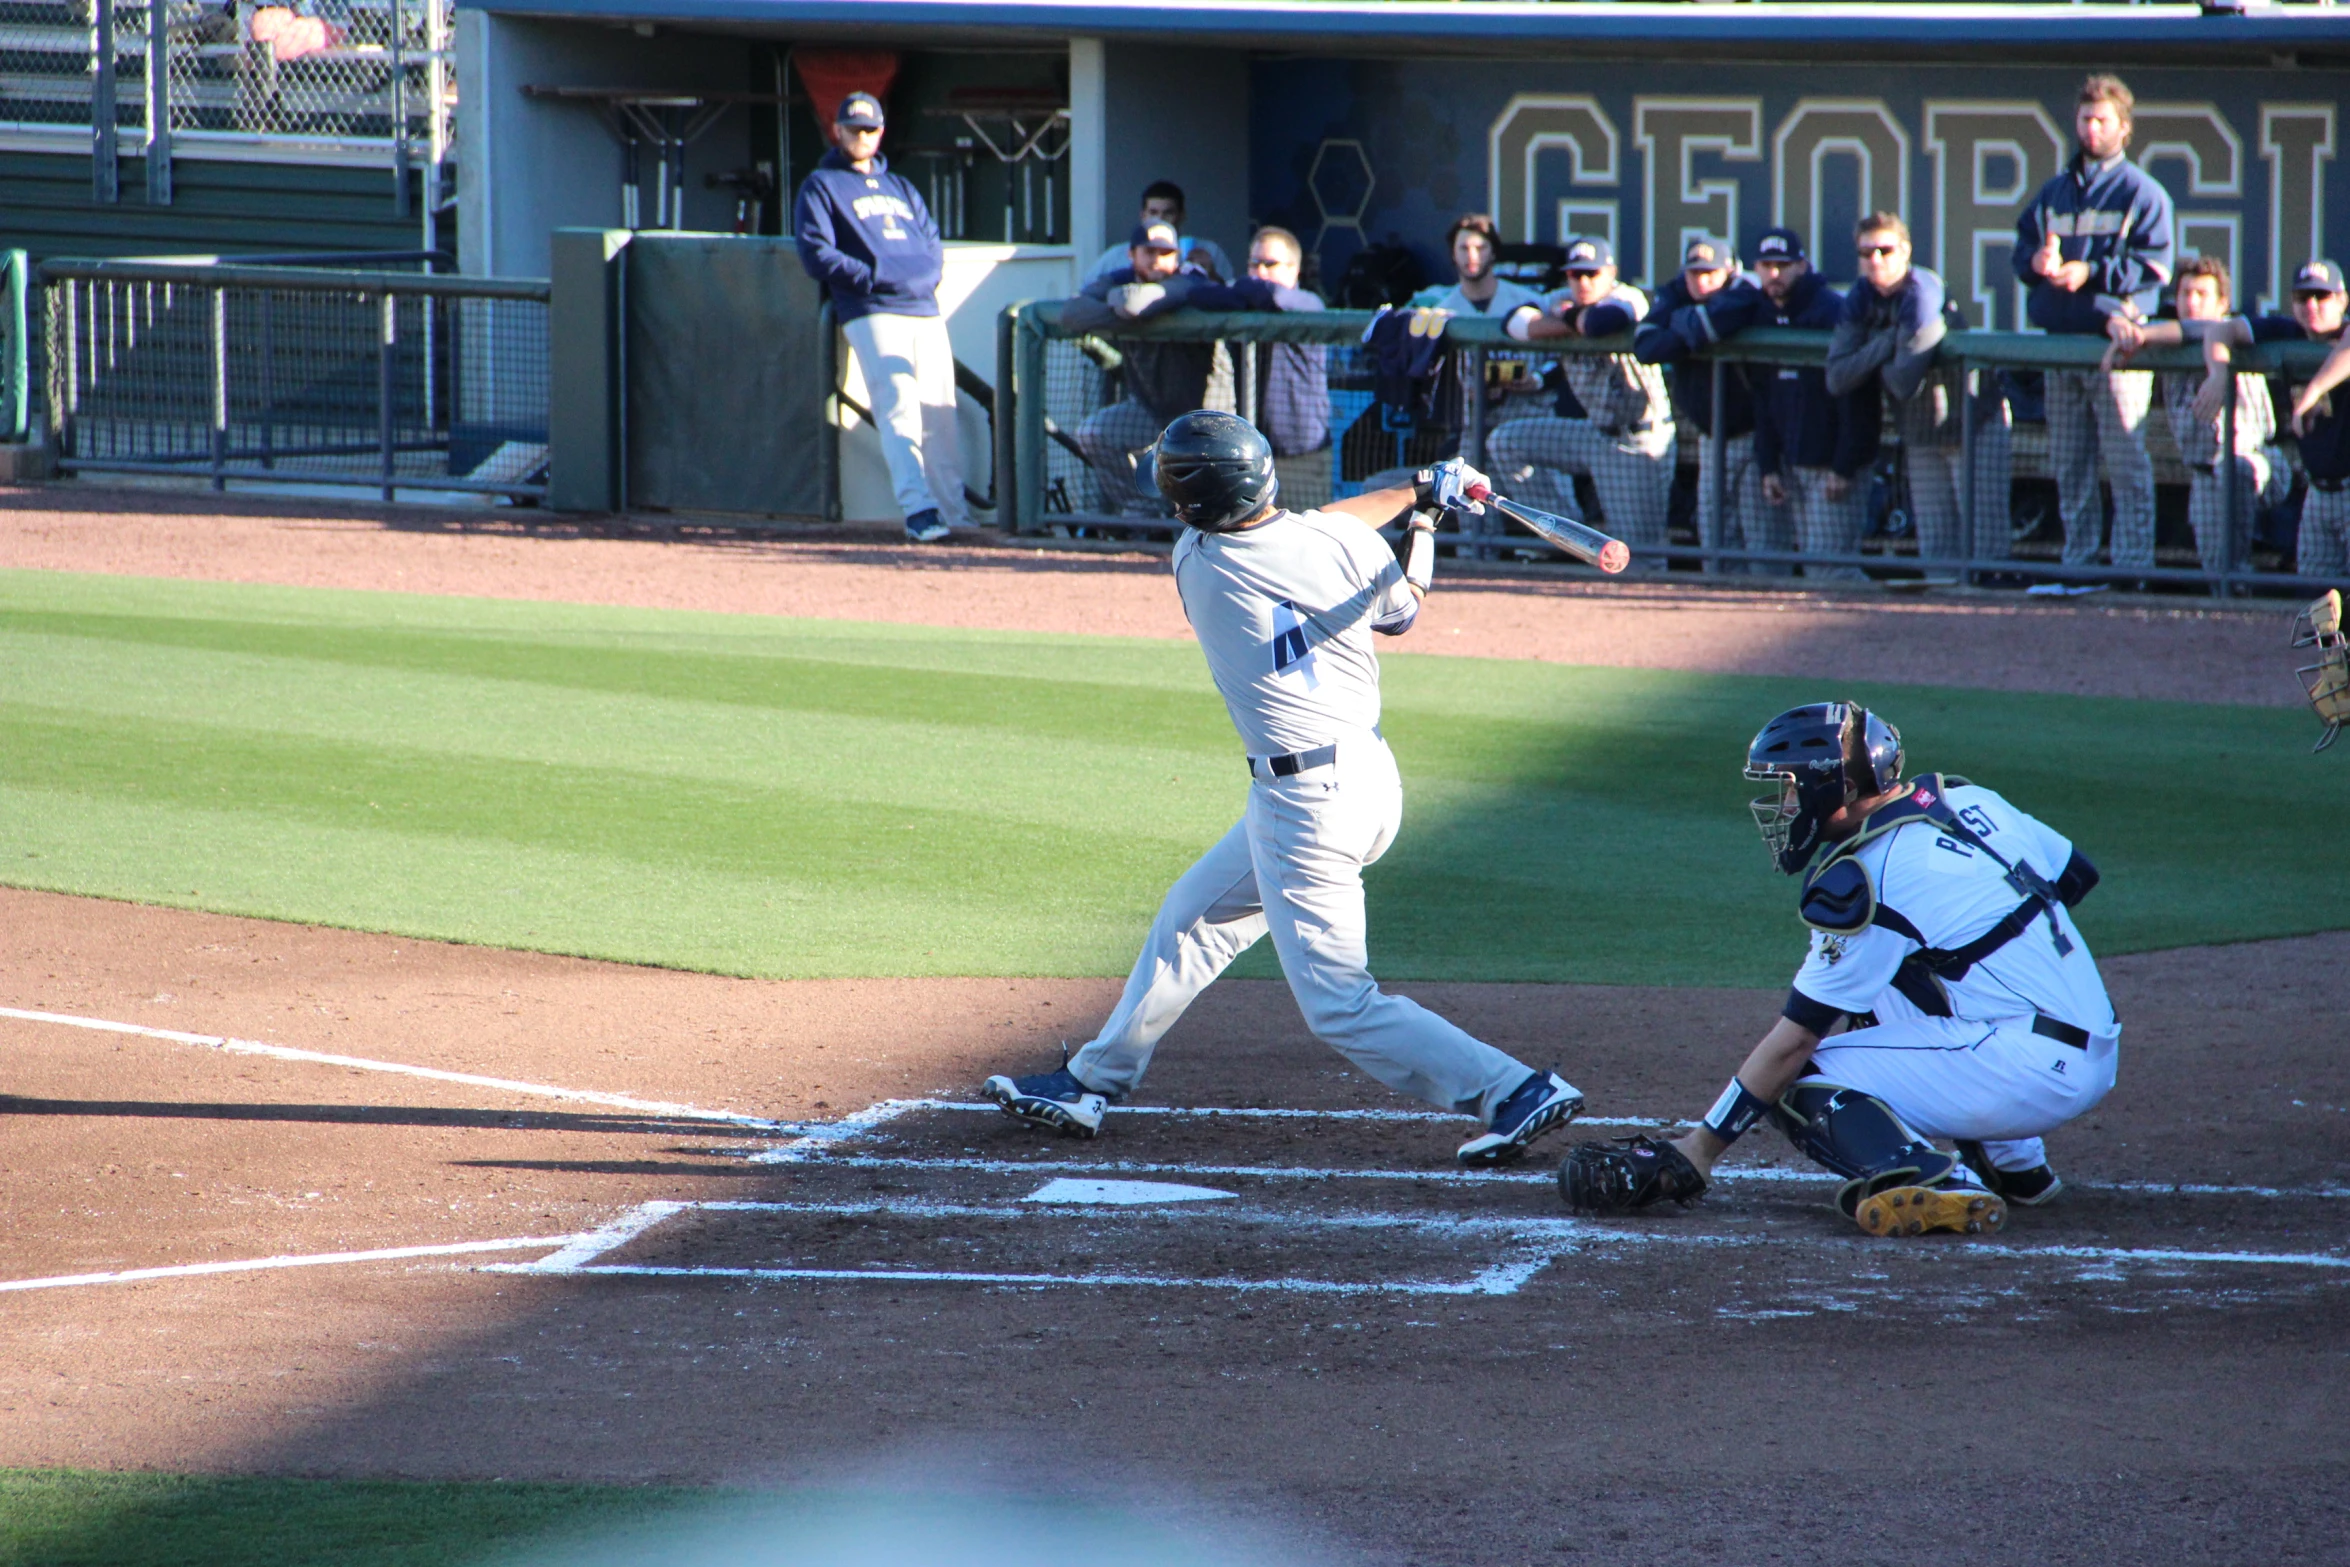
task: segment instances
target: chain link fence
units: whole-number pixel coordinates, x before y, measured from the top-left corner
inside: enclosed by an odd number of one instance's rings
[[[201,478],[366,485],[390,500],[398,490],[471,491],[520,498],[544,497],[548,454],[547,282],[247,267],[53,261],[42,264],[50,439],[62,471],[174,474]]]
[[[1387,384],[1363,339],[1373,315],[1348,311],[1268,315],[1179,312],[1105,332],[1064,327],[1059,302],[1015,306],[999,336],[998,386],[1013,388],[998,492],[1013,495],[1019,532],[1166,540],[1177,530],[1133,458],[1156,433],[1150,395],[1168,384],[1205,387],[1201,404],[1268,423],[1267,348],[1311,348],[1322,357],[1328,437],[1316,450],[1279,455],[1283,493],[1293,504],[1317,504],[1392,482],[1419,466],[1457,452],[1484,468],[1495,428],[1516,417],[1553,411],[1542,372],[1565,355],[1628,353],[1630,338],[1518,344],[1495,321],[1455,318],[1412,397]],[[1865,524],[1845,549],[1766,548],[1704,522],[1755,504],[1730,492],[1740,461],[1684,420],[1661,462],[1670,466],[1669,524],[1662,544],[1635,547],[1636,565],[1651,569],[1957,578],[1978,584],[2172,582],[2235,592],[2254,585],[2297,590],[2339,579],[2295,575],[2291,562],[2292,525],[2309,490],[2289,442],[2267,448],[2277,479],[2251,495],[2222,483],[2188,496],[2197,475],[2173,439],[2159,393],[2145,421],[2146,443],[2161,496],[2160,544],[2147,566],[2068,560],[2057,516],[2055,472],[2060,462],[2041,409],[2052,376],[2096,368],[2103,341],[1979,331],[1951,334],[1941,353],[1966,404],[1946,452],[1906,451],[1889,408],[1874,466],[1857,479]],[[1826,332],[1757,328],[1676,369],[1707,395],[1728,376],[1824,361]],[[1447,545],[1464,558],[1560,561],[1546,543],[1514,527],[1482,521]],[[1956,530],[1956,543],[1922,538],[1915,491],[1938,456],[1951,491],[1943,509],[1996,522]],[[2325,357],[2322,343],[2238,350],[2237,370],[2305,379]],[[2203,505],[2232,509],[2221,559],[2199,554],[2188,512]],[[2203,372],[2198,349],[2143,351],[2133,368],[2176,376]],[[1606,527],[1605,505],[1588,474],[1553,476],[1590,522]],[[2237,402],[2228,398],[2223,449],[2234,449]],[[1995,474],[2003,476],[2006,495],[1975,494]],[[1997,439],[1996,463],[1977,445]]]

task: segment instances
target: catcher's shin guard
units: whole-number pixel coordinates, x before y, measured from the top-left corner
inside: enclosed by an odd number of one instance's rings
[[[1898,1187],[1932,1188],[1941,1185],[1961,1166],[1958,1156],[1939,1151],[1904,1124],[1888,1105],[1873,1095],[1815,1077],[1802,1079],[1788,1089],[1773,1110],[1773,1118],[1798,1149],[1828,1170],[1847,1178],[1836,1199],[1840,1210],[1852,1218],[1865,1198]]]

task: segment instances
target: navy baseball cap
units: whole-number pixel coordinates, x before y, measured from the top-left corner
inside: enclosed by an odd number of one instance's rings
[[[1575,237],[1570,240],[1565,249],[1565,270],[1570,273],[1594,273],[1616,264],[1612,248],[1606,240],[1597,238]]]
[[[1807,254],[1800,237],[1794,230],[1784,227],[1774,227],[1764,231],[1757,242],[1754,257],[1757,262],[1773,261],[1786,262],[1808,260]]]
[[[1181,247],[1179,236],[1173,225],[1161,220],[1135,226],[1130,236],[1129,247],[1162,251],[1179,251]]]
[[[2295,274],[2292,291],[2297,294],[2333,294],[2346,292],[2343,272],[2339,266],[2330,260],[2315,259],[2304,263]]]
[[[1710,271],[1734,265],[1734,258],[1727,246],[1711,239],[1699,238],[1691,241],[1684,251],[1683,270]]]
[[[885,125],[884,112],[878,99],[870,93],[856,92],[847,96],[840,104],[835,123],[842,126],[864,129],[879,129]]]

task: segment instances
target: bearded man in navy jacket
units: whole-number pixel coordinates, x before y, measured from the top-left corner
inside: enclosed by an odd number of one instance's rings
[[[2127,156],[2135,97],[2116,76],[2087,77],[2078,94],[2075,126],[2080,146],[2068,167],[2046,183],[2019,217],[2012,265],[2029,288],[2030,323],[2049,333],[2104,337],[2109,316],[2152,317],[2174,267],[2174,208],[2166,190]],[[2065,533],[2064,560],[2069,564],[2094,563],[2101,543],[2100,459],[2115,498],[2109,560],[2117,567],[2154,565],[2155,487],[2145,432],[2154,392],[2152,372],[2087,370],[2046,373],[2046,420]]]
[[[855,354],[909,539],[927,543],[947,537],[951,525],[967,523],[957,413],[953,352],[935,294],[943,272],[943,244],[922,197],[879,153],[885,120],[878,99],[861,91],[844,98],[836,117],[834,146],[802,185],[794,208],[794,233],[803,267],[824,288]]]

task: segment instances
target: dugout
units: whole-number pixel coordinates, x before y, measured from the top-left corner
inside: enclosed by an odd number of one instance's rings
[[[1008,300],[1070,293],[1084,264],[1124,233],[1142,184],[1166,176],[1187,187],[1191,227],[1237,254],[1255,222],[1278,222],[1300,233],[1327,287],[1367,245],[1392,245],[1440,279],[1442,229],[1461,210],[1492,210],[1511,240],[1542,246],[1577,231],[1611,236],[1628,276],[1645,279],[1699,231],[1744,243],[1773,221],[1833,236],[1876,205],[1909,214],[1921,261],[1936,267],[1979,327],[2013,327],[2019,311],[2005,259],[2016,208],[2069,151],[2071,90],[2087,69],[2121,70],[2139,95],[2137,154],[2176,197],[2183,249],[2226,254],[2244,300],[2275,300],[2300,259],[2350,250],[2350,176],[2339,157],[2343,87],[2350,82],[2350,14],[2325,6],[1954,4],[1603,4],[1564,0],[1251,0],[1013,0],[491,0],[459,9],[461,238],[465,271],[544,275],[553,229],[629,226],[612,93],[716,106],[663,176],[640,147],[635,227],[665,219],[686,230],[777,232],[792,176],[813,162],[821,132],[794,60],[859,50],[893,55],[891,153],[916,143],[919,178],[961,173],[937,186],[952,233],[948,305],[959,360],[992,380],[994,316]],[[1063,111],[1041,157],[1019,175],[978,143],[970,113]],[[888,515],[877,461],[847,417],[840,480],[848,515]],[[967,407],[967,470],[988,472],[983,413]],[[1832,279],[1850,276],[1839,245],[1814,243]],[[755,214],[742,205],[764,166],[775,184]]]

